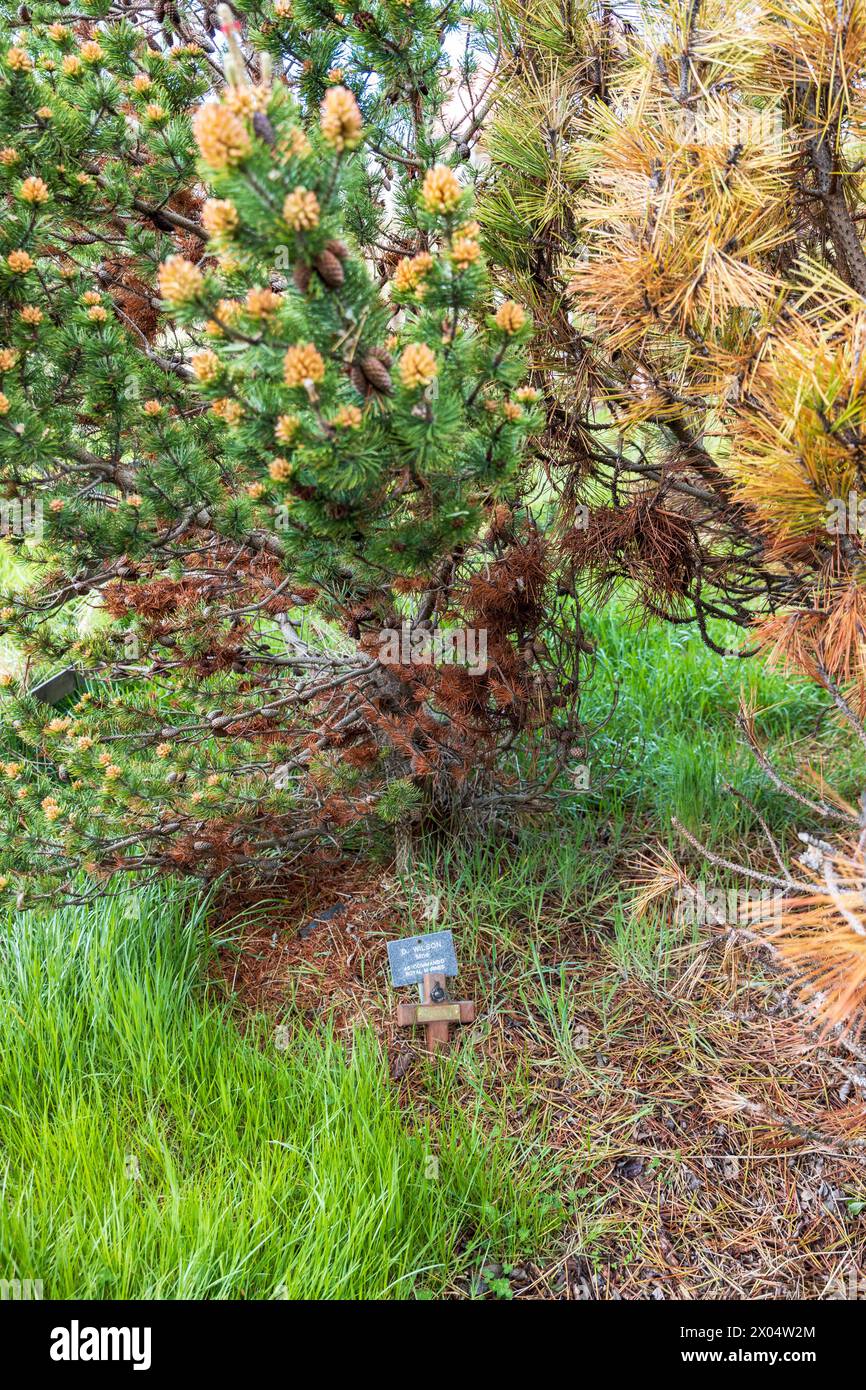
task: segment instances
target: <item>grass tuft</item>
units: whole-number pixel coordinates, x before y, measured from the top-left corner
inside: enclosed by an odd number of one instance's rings
[[[348,1045],[327,1025],[311,1034],[296,1028],[286,1051],[276,1050],[272,1028],[262,1019],[244,1035],[200,991],[204,907],[165,890],[149,890],[136,898],[36,919],[22,915],[7,923],[0,953],[0,1267],[5,1277],[43,1279],[45,1298],[400,1298],[434,1290],[491,1260],[505,1262],[542,1241],[557,1221],[536,1163],[440,1092],[435,1133],[426,1116],[401,1108],[373,1034],[360,1029]]]

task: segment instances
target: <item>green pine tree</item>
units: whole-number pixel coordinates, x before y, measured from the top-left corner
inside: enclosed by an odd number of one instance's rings
[[[63,883],[69,892],[94,892],[116,870],[277,873],[297,856],[437,807],[489,806],[499,747],[558,716],[561,749],[567,749],[572,693],[558,694],[549,653],[536,639],[555,580],[526,505],[525,438],[540,423],[533,390],[521,385],[530,317],[518,303],[493,296],[472,216],[472,175],[460,175],[478,133],[487,40],[483,18],[462,5],[382,3],[372,11],[339,12],[326,4],[221,7],[219,29],[204,5],[166,5],[159,40],[148,37],[148,11],[131,6],[121,21],[101,0],[68,24],[58,4],[36,5],[26,28],[4,7],[0,92],[0,179],[7,206],[0,276],[0,474],[9,542],[26,560],[26,585],[9,585],[0,623],[21,659],[4,681],[10,746],[3,782],[4,888],[29,903]],[[381,661],[381,634],[406,627],[409,644],[466,628],[490,640],[488,662]],[[31,693],[37,676],[71,664],[78,675],[77,697],[54,712]],[[455,73],[448,36],[462,36],[457,76],[469,94],[455,125],[445,113]],[[577,652],[557,649],[556,660],[575,680]]]

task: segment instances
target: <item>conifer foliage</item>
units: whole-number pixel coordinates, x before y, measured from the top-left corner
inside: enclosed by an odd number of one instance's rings
[[[643,609],[677,623],[696,623],[706,643],[726,656],[766,655],[820,683],[852,742],[866,743],[866,518],[864,334],[866,330],[866,159],[866,7],[861,0],[758,0],[662,0],[627,6],[548,0],[502,0],[503,30],[510,55],[487,142],[493,167],[478,214],[499,285],[534,311],[533,380],[543,393],[547,425],[538,443],[561,502],[563,548],[586,584],[600,595],[624,578]],[[864,1018],[864,807],[792,787],[765,758],[745,710],[743,735],[776,789],[790,794],[805,819],[806,855],[790,866],[776,846],[769,873],[787,905],[776,941],[829,1022]],[[744,628],[741,641],[724,648],[708,620],[725,617]]]
[[[223,6],[94,2],[65,18],[63,4],[35,4],[26,19],[5,8],[0,56],[0,178],[5,211],[0,272],[0,477],[8,515],[39,514],[38,536],[6,529],[28,563],[28,583],[4,596],[1,625],[26,664],[5,678],[4,711],[13,745],[2,776],[6,891],[30,903],[62,881],[67,891],[91,892],[118,869],[277,873],[300,854],[378,821],[399,822],[434,804],[492,804],[498,749],[560,712],[560,747],[569,739],[569,702],[548,668],[557,660],[576,674],[573,648],[533,643],[554,583],[545,550],[522,504],[524,443],[540,418],[522,378],[530,317],[519,303],[492,295],[473,218],[471,178],[460,173],[476,135],[477,49],[485,50],[484,25],[458,4],[387,3],[349,14],[324,3]],[[436,663],[425,646],[438,628],[464,625],[490,635],[486,668]],[[29,693],[36,676],[72,663],[80,681],[74,705],[53,711]],[[468,97],[451,124],[443,114],[452,62],[442,47],[459,32]],[[407,623],[413,660],[382,664],[378,634]]]
[[[866,689],[863,586],[862,349],[866,262],[862,241],[866,12],[861,0],[731,5],[725,0],[685,0],[629,7],[504,2],[513,58],[488,143],[496,171],[481,214],[500,282],[533,306],[537,365],[544,375],[547,415],[544,446],[567,506],[577,497],[590,505],[590,520],[566,540],[580,569],[602,589],[619,576],[633,581],[650,611],[676,621],[695,621],[711,645],[706,619],[723,616],[760,630],[742,641],[744,655],[763,641],[784,660],[826,682],[857,682],[860,706]]]

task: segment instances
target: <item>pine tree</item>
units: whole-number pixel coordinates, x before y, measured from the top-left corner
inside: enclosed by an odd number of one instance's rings
[[[99,0],[65,23],[61,4],[34,5],[28,24],[4,9],[0,80],[0,179],[7,212],[0,265],[0,479],[8,518],[30,509],[39,525],[5,527],[27,559],[28,583],[3,595],[1,626],[27,664],[5,683],[4,717],[13,744],[3,771],[4,889],[26,905],[54,892],[100,892],[115,870],[279,874],[303,855],[461,801],[476,821],[497,805],[498,749],[555,720],[559,762],[568,755],[579,652],[566,622],[550,652],[535,637],[558,598],[543,544],[525,506],[525,438],[540,422],[534,390],[521,384],[531,317],[519,303],[492,293],[473,218],[471,176],[460,175],[476,137],[488,42],[482,17],[459,4],[391,3],[348,13],[323,2],[210,8],[205,4],[115,5]],[[429,652],[435,634],[467,628],[488,638],[487,664],[439,663]],[[30,693],[37,675],[72,664],[79,684],[73,704],[53,711]],[[457,80],[469,93],[454,124],[443,113],[455,81],[447,40],[462,35]],[[382,662],[383,629],[409,640],[393,664]]]
[[[544,443],[565,502],[590,504],[569,542],[577,566],[603,590],[617,577],[632,580],[651,613],[696,624],[712,646],[706,619],[724,616],[745,627],[764,620],[744,655],[762,642],[821,681],[864,683],[862,527],[850,524],[864,487],[860,474],[860,373],[866,262],[862,242],[863,6],[814,0],[733,7],[718,0],[647,4],[630,23],[610,7],[579,9],[557,3],[506,4],[514,63],[488,141],[496,174],[479,212],[498,281],[532,307],[548,424]]]
[[[543,395],[547,424],[538,444],[558,489],[563,544],[583,582],[600,595],[625,578],[643,609],[676,623],[696,623],[706,643],[727,655],[764,654],[822,684],[848,735],[866,744],[866,515],[864,347],[866,304],[864,129],[866,125],[866,8],[861,0],[775,0],[732,6],[722,0],[675,0],[624,11],[543,0],[503,0],[503,27],[511,58],[487,139],[492,167],[478,213],[497,283],[533,310],[532,379]],[[785,866],[778,847],[768,870],[787,907],[775,940],[832,1023],[866,1017],[862,899],[865,871],[862,811],[823,791],[790,787],[762,754],[748,710],[742,712],[742,734],[777,788],[791,793],[809,824],[807,860]],[[727,617],[745,629],[740,645],[726,648],[707,622]]]

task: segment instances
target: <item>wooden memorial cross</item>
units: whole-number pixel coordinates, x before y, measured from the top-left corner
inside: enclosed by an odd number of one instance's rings
[[[432,1054],[448,1046],[451,1023],[464,1024],[473,1022],[475,1014],[474,1003],[466,1000],[452,1001],[447,998],[444,973],[425,973],[421,984],[422,996],[420,1003],[398,1005],[397,1020],[399,1026],[425,1025],[427,1051]]]
[[[457,964],[450,932],[437,932],[387,943],[393,983],[397,986],[414,983],[419,984],[420,1002],[398,1005],[397,1022],[400,1027],[424,1025],[426,1033],[427,1053],[434,1054],[448,1046],[451,1025],[472,1023],[475,1015],[474,1003],[467,1000],[451,1001],[447,995],[446,976],[457,974]]]

